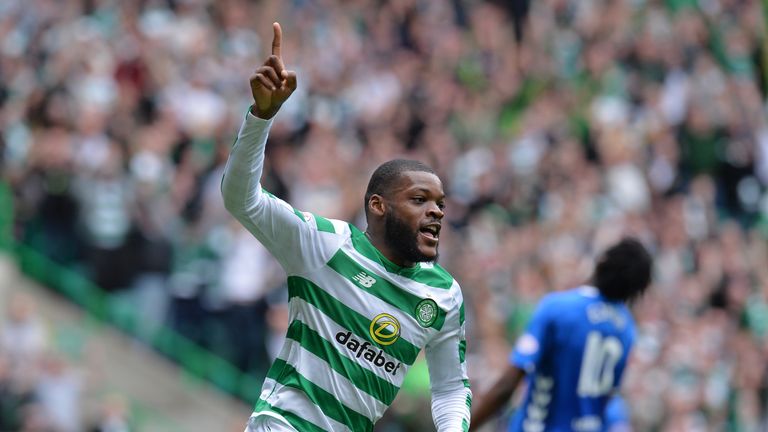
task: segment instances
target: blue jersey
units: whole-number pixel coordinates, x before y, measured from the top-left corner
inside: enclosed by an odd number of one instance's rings
[[[629,432],[632,430],[630,420],[629,408],[626,403],[620,395],[614,395],[609,401],[605,410],[605,422],[607,432]]]
[[[512,364],[526,371],[527,390],[523,403],[510,424],[510,431],[534,432],[555,431],[598,432],[606,430],[605,411],[610,396],[619,385],[635,335],[634,322],[628,309],[624,304],[605,300],[594,287],[584,286],[571,290],[549,294],[542,299],[529,323],[525,333],[520,337],[510,357]]]

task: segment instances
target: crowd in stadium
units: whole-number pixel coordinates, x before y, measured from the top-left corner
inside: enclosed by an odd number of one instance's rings
[[[226,156],[250,101],[248,79],[269,48],[272,21],[279,19],[285,30],[283,60],[298,73],[299,88],[277,116],[267,148],[266,189],[303,210],[364,225],[361,197],[371,171],[382,162],[400,155],[423,160],[439,172],[449,196],[439,262],[461,282],[467,307],[469,372],[474,389],[489,385],[541,295],[583,283],[596,252],[626,232],[638,236],[655,257],[654,284],[634,309],[639,335],[622,391],[637,431],[768,430],[768,127],[763,13],[758,0],[519,1],[325,0],[176,0],[116,1],[6,0],[0,4],[0,168],[15,193],[18,239],[83,272],[108,292],[116,305],[129,305],[142,313],[141,338],[166,325],[253,373],[262,375],[280,343],[286,321],[284,275],[265,249],[224,211],[219,186]],[[405,420],[387,419],[393,431]]]
[[[80,365],[76,366],[57,337],[63,338],[67,329],[58,329],[54,332],[48,319],[40,314],[33,297],[23,293],[4,296],[7,301],[0,313],[0,430],[26,432],[127,432],[131,430],[128,404],[121,395],[110,394],[98,399],[97,406],[85,407],[84,394],[95,391],[96,371],[87,371]]]

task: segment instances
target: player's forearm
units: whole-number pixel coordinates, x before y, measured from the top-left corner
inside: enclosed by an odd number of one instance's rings
[[[494,389],[489,392],[476,397],[474,407],[471,414],[472,421],[470,430],[477,430],[499,411],[502,406],[509,399],[505,395]]]
[[[470,389],[460,385],[455,389],[437,392],[433,391],[432,398],[432,413],[436,428],[438,432],[443,432],[466,431],[469,426],[470,420],[470,409],[472,397]]]
[[[263,194],[261,190],[260,179],[263,171],[264,153],[267,138],[272,121],[260,119],[254,116],[249,112],[246,116],[238,134],[237,139],[230,154],[222,181],[221,188],[225,206],[236,218],[241,219],[246,215],[249,209],[257,205]]]
[[[487,421],[492,417],[498,413],[501,409],[509,400],[522,379],[526,375],[524,371],[514,366],[510,365],[506,371],[488,391],[476,398],[474,406],[472,410],[472,419],[471,430],[477,430]]]

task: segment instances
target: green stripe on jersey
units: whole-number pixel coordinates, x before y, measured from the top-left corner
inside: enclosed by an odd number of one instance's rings
[[[255,406],[254,412],[267,411],[271,411],[281,415],[298,431],[307,432],[327,432],[326,430],[308,421],[294,413],[271,405],[263,399],[259,399]]]
[[[373,422],[363,415],[345,406],[330,393],[317,385],[307,378],[302,375],[292,366],[283,360],[278,358],[270,369],[267,376],[282,385],[297,389],[305,393],[311,402],[318,406],[323,413],[328,417],[345,425],[353,431],[373,431]]]
[[[303,348],[329,363],[332,369],[349,380],[354,386],[385,404],[390,405],[398,392],[399,388],[378,376],[373,372],[361,366],[340,353],[333,344],[302,322],[295,319],[290,325],[286,337],[299,343]]]
[[[327,219],[313,214],[315,219],[318,230],[323,232],[336,233],[333,224]]]
[[[350,281],[356,286],[372,295],[397,308],[406,314],[417,320],[417,306],[423,299],[376,275],[366,269],[341,250],[339,250],[331,259],[327,265]],[[438,307],[437,310],[437,316],[431,326],[439,331],[445,322],[446,312]],[[365,284],[361,282],[361,276],[368,280],[368,278],[373,278]]]
[[[291,208],[295,215],[301,219],[302,221],[306,221],[304,215],[298,210],[292,207]],[[263,188],[262,187],[262,192],[270,198],[275,199],[279,199],[279,198],[275,196],[275,195]]]
[[[437,264],[426,268],[420,265],[416,265],[412,267],[401,267],[391,262],[378,251],[370,242],[363,232],[353,225],[349,224],[352,234],[351,238],[353,246],[355,250],[369,259],[382,265],[388,272],[397,274],[415,281],[435,288],[448,289],[453,285],[453,279],[450,274]]]
[[[318,231],[336,233],[332,223],[327,219],[313,214],[316,221]],[[291,208],[292,210],[297,217],[306,222],[307,220],[304,213],[292,207]],[[278,197],[266,190],[267,189],[262,188],[262,192],[271,198],[275,199],[279,199]]]
[[[268,196],[269,197],[275,199],[279,199],[276,196],[267,190],[263,188],[262,187],[262,192]]]
[[[382,346],[375,342],[369,333],[370,324],[374,317],[366,317],[346,305],[326,292],[314,283],[298,276],[288,276],[289,298],[298,297],[311,304],[340,326],[349,330],[357,337],[367,341],[401,362],[409,366],[413,364],[418,354],[421,350],[401,336],[393,344],[386,346]]]
[[[466,340],[461,340],[459,343],[459,357],[460,363],[464,363],[465,361],[466,347]]]
[[[411,276],[404,274],[403,275],[423,284],[433,287],[445,289],[449,289],[453,284],[454,279],[449,273],[436,263],[435,262],[431,268],[416,268],[415,274]]]
[[[382,265],[388,272],[398,274],[402,271],[408,269],[398,266],[385,257],[371,244],[366,235],[359,230],[356,226],[349,224],[351,235],[352,244],[356,251],[369,259]]]

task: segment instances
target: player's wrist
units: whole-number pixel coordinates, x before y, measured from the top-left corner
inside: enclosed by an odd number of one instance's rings
[[[265,120],[269,120],[273,118],[277,113],[280,107],[272,107],[263,110],[258,107],[258,104],[255,103],[250,106],[249,112],[254,116],[261,119]]]

